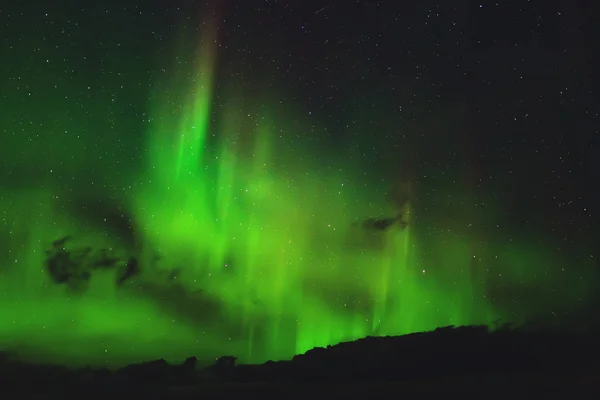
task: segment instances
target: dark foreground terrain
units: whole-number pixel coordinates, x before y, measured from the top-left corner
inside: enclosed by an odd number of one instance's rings
[[[493,332],[484,327],[441,328],[431,332],[394,337],[373,337],[312,350],[289,361],[269,362],[259,365],[236,365],[234,357],[223,357],[207,368],[199,368],[193,356],[180,365],[170,365],[162,360],[126,366],[116,371],[90,368],[74,370],[59,366],[27,364],[8,353],[0,353],[0,383],[5,391],[19,395],[72,396],[88,398],[112,395],[132,395],[154,398],[167,396],[171,398],[261,396],[269,395],[288,398],[306,398],[310,396],[361,397],[381,397],[397,394],[475,393],[490,398],[527,397],[540,394],[558,396],[600,393],[600,348],[596,334],[566,333],[519,329],[500,329]]]

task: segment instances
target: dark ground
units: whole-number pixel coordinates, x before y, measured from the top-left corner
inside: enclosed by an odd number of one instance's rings
[[[484,327],[449,327],[430,332],[394,337],[367,338],[326,348],[314,349],[289,361],[270,362],[260,365],[236,365],[234,357],[223,357],[207,368],[199,368],[194,357],[179,365],[170,365],[162,360],[127,366],[114,372],[93,368],[73,370],[58,366],[21,363],[14,355],[4,353],[0,365],[0,382],[5,389],[20,396],[105,398],[109,396],[133,396],[146,398],[247,397],[305,398],[311,396],[374,398],[395,395],[471,394],[488,399],[539,396],[569,398],[600,394],[600,364],[597,360],[600,353],[595,333],[571,333],[518,329],[499,329],[493,332]]]

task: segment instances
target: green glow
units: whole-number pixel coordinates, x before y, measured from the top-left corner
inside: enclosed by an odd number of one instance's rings
[[[385,195],[392,182],[365,185],[363,172],[344,150],[332,156],[316,149],[301,122],[294,122],[293,110],[251,106],[232,94],[220,109],[213,109],[216,59],[213,38],[199,53],[197,70],[190,77],[186,94],[168,92],[153,99],[143,169],[121,178],[129,189],[116,193],[94,188],[93,196],[112,197],[125,204],[133,216],[138,244],[129,248],[107,231],[91,225],[60,207],[62,198],[90,188],[74,185],[66,191],[51,180],[37,190],[4,189],[0,201],[3,214],[0,295],[0,346],[64,362],[121,363],[161,357],[176,361],[193,354],[205,359],[232,353],[246,361],[287,358],[317,346],[324,346],[369,335],[394,335],[454,324],[486,323],[511,314],[509,307],[490,303],[489,284],[499,281],[497,272],[480,272],[501,262],[505,283],[533,284],[539,271],[534,266],[552,262],[552,252],[522,244],[517,248],[498,238],[485,239],[462,228],[433,230],[449,209],[425,211],[416,199],[410,211],[416,216],[405,231],[399,228],[372,235],[352,224],[369,218],[394,216],[398,211]],[[52,284],[43,268],[45,248],[55,239],[72,234],[76,245],[111,249],[124,256],[136,253],[142,262],[143,274],[117,290],[114,272],[95,273],[85,294],[74,295],[65,287]],[[176,279],[165,279],[176,269]],[[183,292],[175,292],[175,285],[182,285]]]
[[[181,112],[183,124],[174,133],[172,124],[157,124],[152,127],[150,138],[150,182],[136,197],[137,223],[144,229],[147,248],[158,249],[169,262],[164,266],[170,268],[178,262],[186,264],[181,281],[190,291],[201,287],[227,305],[228,318],[241,324],[242,336],[248,343],[247,353],[236,351],[241,358],[287,357],[311,348],[374,334],[399,334],[443,325],[485,321],[489,315],[485,305],[475,312],[462,312],[474,302],[471,292],[464,299],[461,293],[425,277],[422,269],[416,267],[419,258],[410,230],[395,229],[372,238],[351,223],[370,217],[397,214],[381,193],[371,195],[355,185],[351,176],[337,173],[307,156],[310,150],[302,140],[275,143],[273,132],[286,126],[265,112],[251,117],[251,127],[239,122],[249,118],[243,109],[227,108],[219,119],[226,121],[215,142],[207,142],[207,124],[212,95],[210,80],[206,78],[193,89],[195,100]],[[201,77],[212,77],[210,54],[205,54]],[[168,112],[160,102],[153,109],[160,115]],[[291,147],[298,156],[289,155]],[[327,298],[328,293],[340,298]],[[177,151],[169,151],[177,143]]]

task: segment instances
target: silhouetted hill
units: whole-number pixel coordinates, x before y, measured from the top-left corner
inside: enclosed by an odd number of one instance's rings
[[[316,348],[289,361],[269,362],[259,365],[235,365],[235,357],[223,357],[208,368],[197,368],[195,356],[190,358],[180,365],[171,365],[162,360],[126,366],[114,372],[104,369],[87,368],[75,370],[60,366],[26,364],[7,353],[0,353],[0,382],[3,387],[26,388],[33,390],[93,390],[97,393],[115,390],[153,390],[152,393],[177,393],[185,397],[196,390],[222,387],[251,388],[257,389],[261,385],[278,385],[282,387],[314,385],[358,384],[367,385],[397,385],[403,383],[402,390],[407,390],[423,383],[437,387],[483,384],[488,383],[498,385],[507,380],[521,379],[527,382],[544,382],[548,384],[596,382],[595,376],[600,377],[599,348],[596,333],[569,333],[520,329],[500,329],[493,331],[484,326],[441,328],[431,332],[419,333],[396,337],[370,337],[325,348]]]

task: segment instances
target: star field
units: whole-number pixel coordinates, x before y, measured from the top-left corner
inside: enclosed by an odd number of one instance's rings
[[[86,4],[72,0],[34,6],[30,1],[14,2],[0,9],[0,111],[0,197],[6,206],[0,211],[0,237],[10,238],[0,252],[0,266],[29,244],[14,231],[24,220],[15,217],[22,193],[44,192],[24,223],[45,230],[48,195],[64,215],[82,222],[86,229],[101,226],[105,235],[126,242],[138,211],[152,221],[172,198],[157,196],[136,209],[131,205],[167,175],[157,148],[165,148],[208,127],[199,152],[208,160],[200,171],[252,182],[227,186],[228,204],[272,210],[257,231],[276,232],[269,248],[284,248],[285,237],[315,221],[317,233],[301,248],[296,236],[288,242],[302,264],[326,247],[331,230],[338,232],[361,211],[381,213],[364,218],[386,218],[385,201],[388,190],[409,181],[415,189],[411,199],[416,241],[422,244],[412,282],[417,286],[436,279],[457,288],[469,277],[478,287],[466,298],[489,301],[506,315],[573,314],[570,305],[593,306],[598,264],[600,149],[599,50],[594,38],[599,37],[598,5],[584,1],[424,1],[411,3],[390,1],[253,1],[195,2],[183,0]],[[378,301],[312,269],[305,285],[320,302],[363,311]],[[191,104],[209,104],[206,116],[197,111],[186,135],[175,132]],[[196,237],[182,229],[167,231],[160,222],[161,233],[177,243]],[[339,281],[371,282],[361,264]],[[278,167],[264,181],[254,177],[257,170],[267,169],[269,156]],[[178,126],[150,146],[156,126]],[[254,145],[260,130],[268,132],[270,152]],[[236,149],[234,161],[221,151],[224,143]],[[465,263],[444,267],[449,259],[466,256]],[[180,217],[181,226],[198,226],[197,222]],[[175,221],[179,207],[163,220]],[[286,215],[292,215],[283,227],[275,227]],[[236,261],[221,263],[234,272]],[[197,171],[188,169],[187,179],[195,179]],[[315,213],[302,208],[310,200]],[[173,181],[164,192],[177,191]],[[568,289],[580,284],[587,289]]]

